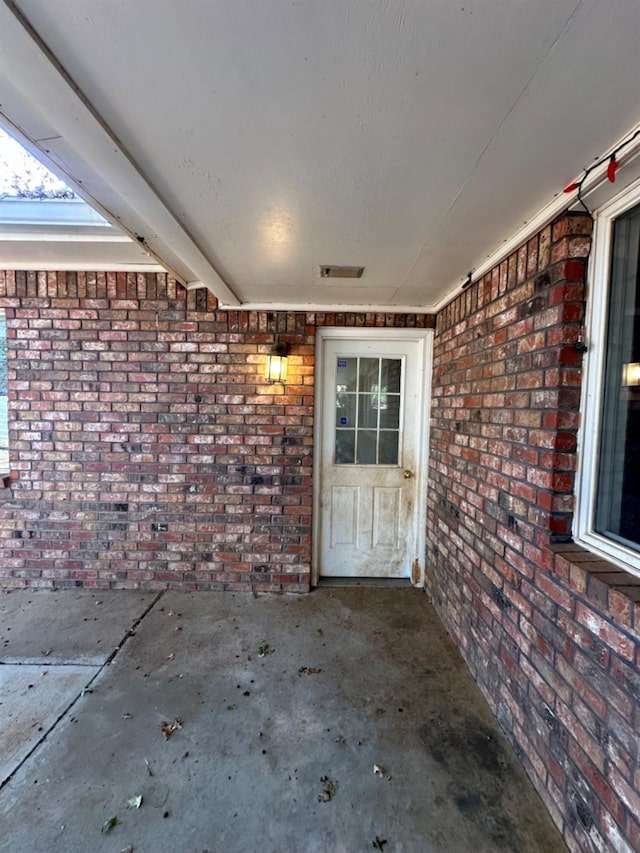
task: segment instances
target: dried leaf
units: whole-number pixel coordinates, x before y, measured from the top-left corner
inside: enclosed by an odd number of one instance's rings
[[[101,828],[101,833],[108,833],[118,824],[118,820],[116,816],[112,816],[106,820],[103,824]]]
[[[183,722],[181,718],[176,718],[172,723],[164,722],[162,723],[161,728],[162,734],[165,740],[168,740],[176,730],[182,729],[183,725]]]
[[[259,646],[258,653],[258,657],[264,657],[270,654],[274,653],[275,649],[271,648],[268,643],[264,643]]]
[[[142,795],[137,795],[132,797],[127,800],[127,808],[132,809],[132,808],[139,809],[142,803],[142,799],[143,799]]]
[[[324,784],[324,789],[318,796],[318,800],[321,802],[328,802],[332,800],[338,788],[338,783],[327,776],[323,776],[320,781]]]
[[[299,668],[298,673],[301,674],[317,674],[322,672],[322,668],[308,667],[304,666]]]

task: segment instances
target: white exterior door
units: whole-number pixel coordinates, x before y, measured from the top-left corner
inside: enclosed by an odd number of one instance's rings
[[[431,337],[428,332],[405,331],[347,330],[322,330],[320,335],[321,363],[317,402],[318,421],[316,461],[318,465],[316,512],[316,565],[319,576],[337,577],[411,578],[415,584],[422,582],[424,544],[424,463],[421,442],[426,441],[424,417],[425,362]]]

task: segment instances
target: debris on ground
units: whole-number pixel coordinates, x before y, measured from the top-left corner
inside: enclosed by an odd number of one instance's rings
[[[227,705],[227,711],[232,711],[236,709],[236,705],[235,704],[231,704]]]
[[[108,833],[118,824],[118,820],[116,816],[112,816],[106,820],[103,824],[101,828],[101,833]]]
[[[347,741],[345,737],[343,736],[339,736],[334,739],[334,742],[340,745],[346,745]]]
[[[121,853],[134,853],[134,849],[131,845],[124,848],[119,852]]]
[[[275,649],[271,648],[268,643],[264,643],[259,646],[258,651],[258,657],[264,657],[270,654],[274,653]]]
[[[46,657],[50,656],[53,651],[53,648],[50,648],[46,650],[41,650],[41,654]]]
[[[133,714],[126,712],[121,715],[121,718],[124,720],[128,720],[132,719]]]
[[[150,763],[148,759],[146,757],[144,760],[148,774],[151,778],[154,775],[152,770],[151,769]]]
[[[387,780],[391,780],[391,776],[389,775],[384,767],[380,765],[374,764],[373,769],[374,775],[378,776],[382,778],[386,778]]]
[[[323,669],[312,667],[303,666],[299,668],[298,673],[299,675],[304,674],[314,674],[321,673]]]
[[[182,729],[183,725],[183,722],[181,718],[176,718],[172,723],[162,722],[161,729],[164,740],[168,740],[176,730]]]
[[[127,809],[139,809],[142,803],[143,798],[142,795],[137,795],[132,797],[127,800]]]
[[[175,653],[170,653],[167,657],[166,659],[170,661],[173,661],[175,658]]]
[[[327,802],[331,801],[338,789],[338,783],[325,775],[321,777],[320,781],[323,783],[324,787],[323,791],[318,796],[318,800],[321,802]]]
[[[388,844],[388,841],[385,839],[380,839],[377,835],[372,843],[373,848],[382,852],[384,845]]]

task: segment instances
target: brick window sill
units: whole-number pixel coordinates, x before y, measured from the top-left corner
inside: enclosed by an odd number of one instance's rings
[[[603,611],[607,612],[622,627],[640,632],[640,578],[623,570],[618,566],[574,543],[561,543],[548,546],[554,558],[556,572],[577,593],[585,596]]]

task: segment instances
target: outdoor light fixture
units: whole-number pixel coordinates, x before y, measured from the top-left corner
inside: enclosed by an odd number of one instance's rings
[[[635,363],[627,363],[623,364],[623,377],[622,386],[627,387],[640,386],[640,362]]]
[[[266,359],[265,372],[265,378],[272,382],[285,382],[287,373],[287,356],[288,348],[286,342],[277,341],[272,347],[270,352]]]

